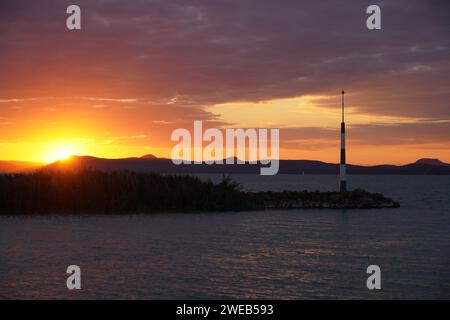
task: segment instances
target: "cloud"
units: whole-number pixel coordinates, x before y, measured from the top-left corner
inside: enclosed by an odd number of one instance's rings
[[[174,123],[173,121],[159,120],[153,120],[152,122],[153,124],[162,125],[172,124]]]
[[[127,103],[136,102],[139,100],[135,98],[107,98],[89,97],[82,97],[82,99],[85,99],[91,101],[95,101],[114,102],[125,102]]]
[[[16,98],[4,99],[0,99],[0,103],[12,103],[23,102],[27,102],[41,100],[52,99],[48,97],[35,97],[33,98]]]
[[[445,89],[449,79],[449,46],[448,33],[450,24],[441,11],[448,6],[438,1],[386,1],[382,2],[383,30],[379,32],[368,31],[365,27],[367,1],[348,1],[337,6],[334,1],[287,1],[282,4],[277,1],[135,1],[79,1],[83,16],[83,30],[77,33],[67,31],[61,21],[65,11],[63,2],[45,0],[38,2],[19,0],[5,8],[9,14],[4,16],[0,23],[5,33],[0,43],[2,50],[2,69],[15,78],[25,78],[17,91],[28,92],[44,92],[57,86],[63,88],[62,93],[93,93],[113,97],[126,92],[135,96],[170,100],[179,95],[189,96],[199,105],[245,100],[256,101],[307,95],[338,92],[343,87],[364,97],[371,97],[377,93],[376,88],[382,86],[386,103],[396,104],[396,108],[370,104],[360,106],[367,112],[383,112],[389,114],[398,108],[398,101],[391,95],[409,92],[430,93],[439,88]],[[412,101],[407,104],[411,113],[424,113],[422,104]],[[444,111],[439,103],[426,108],[427,113]],[[0,87],[1,95],[10,93],[12,88],[9,83]],[[36,75],[31,78],[24,73]]]
[[[0,116],[9,107],[20,102],[26,105],[29,117],[16,110],[10,115],[13,120],[43,121],[33,110],[50,105],[60,117],[97,117],[99,125],[114,125],[128,136],[131,129],[125,130],[123,122],[152,138],[157,135],[162,142],[173,128],[191,126],[193,120],[205,120],[206,126],[249,125],[254,119],[248,116],[235,118],[232,113],[220,113],[214,106],[252,104],[252,109],[259,101],[261,117],[259,126],[268,126],[280,115],[276,105],[268,112],[263,105],[269,101],[315,97],[329,97],[313,103],[324,112],[337,113],[340,106],[338,94],[343,88],[348,91],[347,106],[355,121],[351,136],[359,136],[360,143],[410,143],[442,141],[446,123],[450,118],[450,21],[448,17],[449,1],[385,0],[380,3],[382,11],[382,31],[368,31],[365,25],[366,16],[365,9],[373,2],[366,0],[333,1],[223,0],[200,1],[190,0],[77,0],[82,12],[82,30],[78,32],[67,31],[64,24],[66,3],[54,0],[16,0],[0,2],[0,67],[4,81],[0,83]],[[317,144],[329,138],[331,121],[326,123],[306,121],[299,130],[294,122],[287,125]],[[158,126],[162,131],[151,133],[151,126]]]

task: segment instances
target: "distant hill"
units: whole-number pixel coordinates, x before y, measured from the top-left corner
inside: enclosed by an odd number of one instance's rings
[[[68,170],[97,169],[103,171],[124,171],[172,173],[221,173],[230,174],[234,173],[249,174],[259,174],[261,165],[248,164],[244,165],[237,164],[231,165],[208,165],[204,164],[180,165],[174,165],[170,159],[162,158],[158,158],[152,155],[146,155],[139,158],[138,157],[118,159],[107,159],[88,156],[73,156],[68,160],[57,161],[49,165],[40,163],[13,161],[0,161],[0,173],[18,173],[29,172],[40,169],[49,170]],[[432,159],[424,158],[410,164],[397,166],[393,165],[362,166],[356,165],[348,165],[347,170],[348,174],[397,174],[414,175],[431,174],[446,175],[450,174],[450,164],[445,163],[437,159]],[[309,160],[281,160],[279,174],[337,174],[339,170],[338,164]]]
[[[29,162],[13,161],[0,161],[0,173],[9,173],[14,172],[18,173],[29,172],[43,167],[46,164],[40,163]]]
[[[415,164],[424,164],[428,165],[445,166],[450,166],[450,164],[445,163],[439,160],[440,159],[423,158],[416,161]]]
[[[259,174],[261,165],[259,164],[248,164],[219,165],[215,164],[211,165],[204,164],[178,165],[174,165],[170,159],[161,158],[157,158],[153,156],[145,156],[140,158],[108,159],[98,158],[87,156],[74,156],[68,161],[64,160],[53,163],[45,167],[46,170],[66,170],[95,169],[105,171],[121,171],[126,170],[140,172],[181,173],[222,173],[229,174],[233,173],[250,174]],[[362,166],[356,165],[348,165],[347,170],[348,174],[398,174],[413,175],[434,174],[445,175],[450,174],[450,165],[444,163],[436,159],[421,159],[413,163],[399,166],[393,165]],[[279,174],[337,174],[339,170],[338,164],[307,160],[280,160],[280,165]]]
[[[140,158],[141,159],[157,159],[157,157],[151,154],[147,154],[149,155],[145,155]]]

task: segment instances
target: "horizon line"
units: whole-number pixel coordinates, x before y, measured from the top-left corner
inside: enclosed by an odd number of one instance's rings
[[[25,163],[44,166],[53,164],[62,161],[68,160],[71,158],[92,158],[104,160],[125,160],[130,159],[153,160],[172,160],[171,158],[163,157],[159,157],[155,155],[151,154],[146,154],[142,156],[132,156],[116,158],[112,158],[102,157],[90,155],[78,155],[74,154],[64,158],[49,162],[34,161],[20,160],[12,160],[0,159],[0,162],[8,162]],[[417,163],[418,161],[423,160],[436,160],[444,164],[450,165],[450,163],[445,162],[438,158],[423,157],[412,161],[400,164],[385,163],[373,164],[361,164],[349,163],[349,165],[358,166],[362,166],[367,167],[388,165],[395,166],[399,166]],[[302,159],[298,158],[294,159],[288,158],[281,158],[277,159],[270,159],[272,161],[303,161],[320,162],[330,164],[339,164],[339,161],[335,162],[329,162],[321,160],[313,159]],[[246,163],[250,162],[250,160],[242,160],[235,156],[233,157],[224,157],[222,160],[224,161],[230,158],[238,159]],[[269,159],[259,159],[258,158],[257,162],[265,161],[269,161]],[[205,161],[202,161],[202,164],[205,164]]]

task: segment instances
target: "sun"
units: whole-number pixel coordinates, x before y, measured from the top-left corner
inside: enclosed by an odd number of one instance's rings
[[[39,158],[40,162],[47,163],[52,163],[58,161],[65,161],[69,160],[74,156],[82,154],[86,154],[87,152],[82,143],[77,140],[73,139],[72,140],[60,141],[49,141],[35,147],[36,152],[35,153]]]
[[[48,162],[53,162],[61,160],[65,160],[69,158],[74,155],[74,151],[69,148],[63,148],[61,149],[56,150],[52,152],[51,153],[47,158]]]

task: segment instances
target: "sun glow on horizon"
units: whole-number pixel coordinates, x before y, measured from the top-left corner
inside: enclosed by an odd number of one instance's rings
[[[66,160],[72,156],[74,155],[74,153],[72,149],[68,147],[60,149],[59,149],[52,152],[46,157],[46,162],[50,163],[53,162],[61,160]]]
[[[26,109],[1,109],[10,111],[8,115],[0,113],[0,120],[14,121],[18,125],[0,125],[0,161],[19,161],[49,164],[59,160],[70,166],[77,156],[87,156],[111,159],[138,157],[148,154],[152,154],[160,158],[170,158],[175,143],[170,139],[172,131],[180,127],[192,130],[194,118],[179,118],[177,112],[169,113],[151,108],[126,108],[112,103],[104,108],[92,108],[70,98],[62,101],[54,101],[54,110],[49,111],[45,102],[32,104]],[[257,102],[229,102],[204,107],[205,111],[214,115],[215,121],[203,119],[209,128],[281,128],[280,159],[305,159],[338,162],[339,144],[339,129],[341,113],[339,95],[316,95],[274,99]],[[371,165],[390,163],[399,165],[413,162],[420,158],[437,158],[448,163],[450,155],[447,140],[439,138],[435,142],[431,141],[434,131],[422,137],[416,136],[412,125],[432,124],[421,118],[387,115],[373,115],[360,109],[356,93],[353,99],[350,94],[347,110],[348,144],[348,161],[354,164]],[[394,139],[388,136],[388,132],[398,132],[399,136]],[[433,126],[442,124],[433,121]],[[383,133],[385,127],[387,132]]]
[[[64,140],[62,141],[54,141],[45,143],[41,148],[40,152],[36,154],[37,157],[38,155],[42,162],[51,163],[57,161],[63,161],[68,159],[73,156],[80,154],[84,149],[80,144],[75,141],[71,140]],[[37,145],[36,148],[40,148]]]

